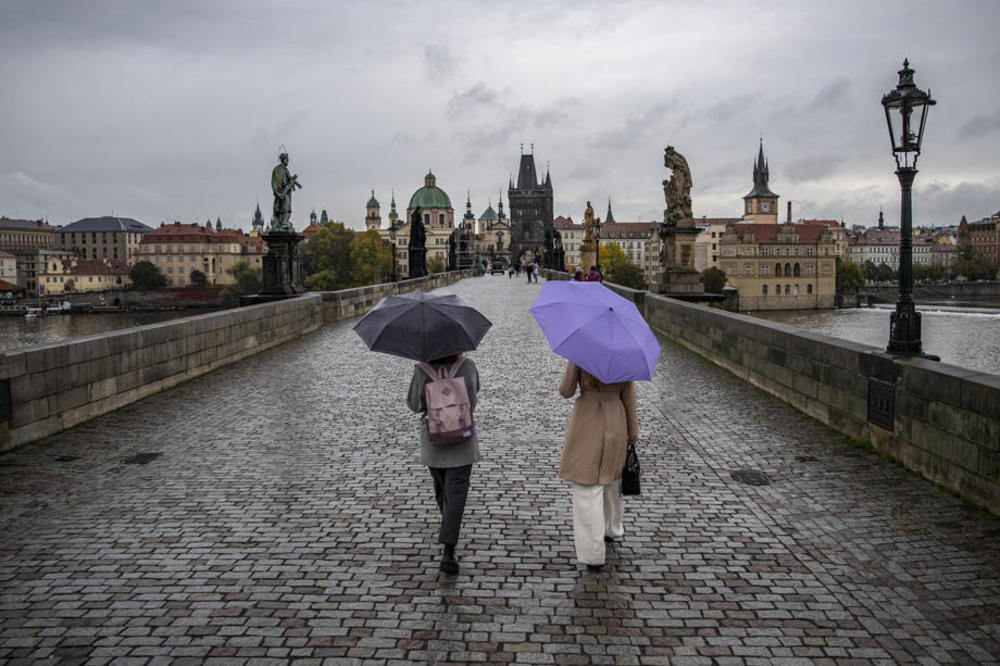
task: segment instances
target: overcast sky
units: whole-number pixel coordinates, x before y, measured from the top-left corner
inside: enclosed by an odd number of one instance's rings
[[[361,2],[225,0],[0,1],[0,214],[61,224],[114,212],[156,226],[162,221],[215,221],[247,230],[257,200],[269,220],[272,197],[268,178],[282,143],[304,188],[294,195],[292,221],[301,231],[312,209],[360,229],[372,187],[387,216],[392,187],[401,211],[430,168],[461,216],[470,189],[476,217],[502,193],[531,143],[540,172],[551,169],[556,213],[580,220],[588,199],[602,218],[610,195],[617,221],[663,219],[664,146],[674,145],[691,166],[693,208],[697,217],[739,217],[761,137],[782,216],[790,199],[794,217],[842,219],[849,224],[874,225],[882,206],[888,224],[898,223],[899,195],[880,98],[896,84],[904,56],[916,70],[915,81],[939,102],[930,113],[914,191],[914,224],[954,224],[963,214],[973,221],[1000,210],[999,2],[995,0],[778,2],[476,1]]]

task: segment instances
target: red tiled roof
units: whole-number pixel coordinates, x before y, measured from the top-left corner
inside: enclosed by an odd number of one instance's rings
[[[64,273],[65,272],[76,275],[126,275],[130,273],[130,268],[124,261],[113,259],[62,259]]]
[[[25,289],[18,285],[4,280],[0,280],[0,291],[8,291],[12,292],[21,291]]]
[[[583,225],[574,225],[573,221],[571,217],[558,216],[553,219],[554,228],[559,229],[565,229],[576,228]]]
[[[778,236],[779,231],[789,226],[793,227],[797,233],[799,243],[816,244],[825,230],[824,226],[797,224],[787,225],[765,224],[738,224],[731,227],[734,232],[746,242],[750,241],[751,234],[757,243],[771,244],[780,242]]]
[[[812,225],[820,225],[830,227],[843,227],[843,225],[835,220],[813,219],[804,219],[799,221],[801,224]]]

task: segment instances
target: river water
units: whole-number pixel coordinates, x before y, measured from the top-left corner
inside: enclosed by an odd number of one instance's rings
[[[57,342],[69,339],[89,336],[112,330],[125,329],[214,311],[210,309],[191,309],[173,311],[138,313],[112,313],[90,314],[85,313],[52,315],[34,318],[12,315],[0,316],[0,352],[31,346]]]
[[[1000,301],[983,301],[978,303],[918,304],[916,309],[921,315],[921,334],[923,351],[939,356],[942,362],[1000,376]],[[753,316],[797,327],[801,329],[872,346],[884,350],[889,340],[889,320],[895,305],[880,305],[875,307],[835,310],[807,310],[799,311],[755,312]]]

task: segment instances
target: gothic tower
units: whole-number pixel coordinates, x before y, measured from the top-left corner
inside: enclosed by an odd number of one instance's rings
[[[547,170],[544,182],[539,183],[537,178],[532,145],[532,153],[524,154],[522,150],[516,187],[512,181],[509,185],[508,196],[511,219],[510,257],[512,262],[519,263],[526,261],[526,253],[531,252],[534,261],[548,266],[549,258],[541,256],[546,244],[546,231],[551,239],[553,228],[553,190],[550,176]]]
[[[768,164],[764,157],[761,139],[758,157],[754,162],[753,175],[753,189],[744,198],[745,204],[744,221],[762,224],[777,224],[778,220],[777,206],[778,200],[778,195],[770,191],[768,184],[769,176],[769,169]]]

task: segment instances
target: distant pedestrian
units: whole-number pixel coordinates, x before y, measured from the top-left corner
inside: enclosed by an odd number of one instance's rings
[[[575,281],[581,282],[586,281],[586,279],[581,268],[578,267],[575,272],[573,279]]]
[[[534,264],[530,263],[525,265],[525,271],[527,279],[527,283],[531,284],[532,280],[533,268]]]
[[[539,267],[537,263],[532,263],[532,276],[535,283],[539,282],[538,281],[539,275]]]
[[[596,266],[592,266],[589,271],[587,277],[587,281],[596,282],[603,282],[603,277],[599,271]]]
[[[579,387],[580,393],[576,400],[566,434],[558,475],[572,484],[573,533],[577,559],[593,571],[601,570],[606,560],[606,543],[619,540],[624,536],[623,509],[620,481],[628,443],[637,439],[639,432],[634,381],[606,384],[569,361],[559,386],[559,392],[565,398],[572,398]]]
[[[439,568],[442,572],[453,575],[458,573],[459,565],[455,552],[463,517],[473,464],[479,461],[480,454],[476,435],[455,444],[431,446],[426,424],[426,408],[425,385],[432,380],[422,369],[415,367],[407,398],[407,405],[412,411],[425,414],[420,429],[420,453],[421,463],[428,466],[433,482],[436,501],[442,515],[437,540],[444,546]],[[461,358],[465,358],[455,376],[464,378],[471,408],[475,409],[479,387],[479,377],[475,362],[462,355],[454,355],[430,361],[430,366],[439,373],[444,368],[449,368]]]

